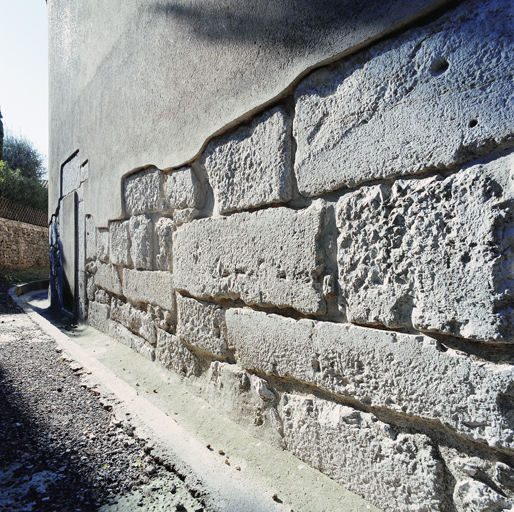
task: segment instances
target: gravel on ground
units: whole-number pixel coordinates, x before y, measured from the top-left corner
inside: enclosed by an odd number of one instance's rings
[[[129,413],[122,414],[119,407],[114,409],[88,381],[88,375],[78,364],[66,359],[53,339],[31,320],[12,300],[8,293],[10,283],[0,279],[0,417],[0,511],[81,511],[100,510],[105,511],[138,510],[151,511],[166,510],[201,511],[206,509],[201,496],[196,496],[170,464],[152,455],[152,440],[136,438]]]

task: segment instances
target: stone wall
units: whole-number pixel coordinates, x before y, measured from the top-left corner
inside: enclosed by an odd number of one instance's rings
[[[183,377],[187,384],[256,434],[279,445],[386,511],[500,511],[514,507],[514,213],[514,158],[512,74],[513,12],[509,4],[498,0],[466,2],[443,15],[311,74],[284,100],[209,142],[199,157],[187,166],[165,171],[149,166],[123,179],[124,214],[99,230],[91,217],[80,214],[80,175],[72,187],[78,223],[77,310],[91,325]],[[56,249],[64,201],[54,222]]]
[[[48,228],[3,218],[0,218],[0,268],[28,268],[38,266],[44,266],[48,265]]]

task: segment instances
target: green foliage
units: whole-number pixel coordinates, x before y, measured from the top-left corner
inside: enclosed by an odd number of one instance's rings
[[[44,157],[33,145],[30,141],[23,137],[18,137],[9,134],[4,137],[3,146],[3,158],[8,164],[11,169],[19,169],[23,178],[34,179],[40,179],[45,175],[44,161]]]
[[[24,176],[23,172],[19,169],[13,170],[6,161],[0,161],[0,196],[4,196],[18,204],[29,206],[47,212],[48,210],[48,194],[47,189],[43,184],[38,177],[34,178]]]

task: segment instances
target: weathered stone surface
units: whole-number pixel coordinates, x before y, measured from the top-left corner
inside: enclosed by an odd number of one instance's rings
[[[62,183],[61,196],[65,196],[71,192],[79,188],[81,180],[81,175],[80,168],[79,157],[78,153],[66,163],[62,167]]]
[[[512,72],[514,56],[510,50],[514,43],[514,10],[509,2],[491,0],[468,2],[423,29],[416,28],[397,39],[384,42],[346,61],[334,71],[322,70],[312,75],[297,88],[294,128],[297,144],[295,169],[300,193],[310,196],[378,178],[417,173],[427,170],[451,167],[503,145],[512,145],[514,108],[512,97]]]
[[[178,337],[167,332],[161,329],[157,329],[157,339],[156,358],[167,368],[171,369],[180,374],[187,377],[194,375],[200,375],[201,371],[201,367],[198,358],[188,349],[183,344]]]
[[[442,511],[446,500],[443,475],[443,466],[426,436],[398,433],[388,425],[379,421],[373,415],[317,398],[284,394],[280,400],[279,413],[282,420],[284,438],[287,448],[297,456],[387,512],[408,511]]]
[[[136,307],[129,303],[125,303],[119,299],[113,298],[111,304],[111,318],[116,321],[119,322],[132,331],[141,336],[154,345],[156,344],[156,328],[151,314]]]
[[[229,134],[210,143],[203,154],[201,162],[206,168],[216,201],[215,209],[222,213],[246,209],[267,204],[286,202],[292,198],[292,184],[291,169],[292,165],[291,146],[290,121],[282,108],[276,107],[257,118],[248,126],[244,126]]]
[[[174,230],[178,227],[186,223],[188,223],[195,219],[199,217],[201,213],[201,211],[195,208],[185,208],[183,209],[177,209],[173,211],[173,228]]]
[[[151,361],[155,361],[155,349],[144,339],[136,335],[119,323],[111,320],[109,327],[109,336],[124,344],[138,352]]]
[[[94,299],[97,303],[106,304],[110,305],[111,299],[111,297],[105,290],[99,288],[95,290]]]
[[[230,299],[240,299],[249,304],[257,304],[263,306],[291,307],[306,313],[320,314],[325,311],[326,305],[321,293],[319,278],[324,269],[319,244],[322,226],[322,209],[317,206],[298,212],[284,208],[269,209],[256,212],[235,214],[227,218],[201,219],[180,228],[174,233],[174,258],[173,262],[175,287],[199,298]]]
[[[97,256],[96,237],[96,230],[93,218],[89,215],[85,215],[86,247],[86,259],[89,260],[93,259]]]
[[[174,222],[172,219],[165,217],[161,217],[155,224],[155,229],[158,245],[156,257],[156,268],[159,270],[168,271],[172,271],[172,259],[173,255],[172,248],[172,238]]]
[[[476,480],[471,479],[463,481],[457,483],[454,492],[454,501],[458,512],[500,512],[513,509],[514,502],[510,502],[490,487],[484,483]]]
[[[171,273],[159,271],[143,271],[127,269],[123,269],[123,294],[130,302],[142,302],[157,305],[169,311],[175,316],[176,312],[175,296],[173,284],[173,277]]]
[[[152,270],[153,266],[153,224],[150,218],[141,214],[140,216],[131,217],[129,221],[130,245],[130,253],[131,259],[135,268]]]
[[[88,323],[90,326],[106,334],[110,333],[109,332],[110,314],[110,309],[109,305],[103,304],[98,303],[90,300],[88,307],[88,316],[87,314]]]
[[[506,406],[514,386],[514,367],[476,361],[451,349],[443,351],[432,338],[384,331],[344,324],[306,320],[296,321],[290,318],[244,309],[229,309],[226,313],[228,345],[234,347],[237,361],[243,368],[281,377],[291,377],[303,382],[317,386],[332,393],[353,398],[367,405],[387,408],[412,416],[438,421],[466,437],[486,443],[497,448],[514,448],[514,421],[511,410]]]
[[[130,252],[129,221],[113,221],[109,223],[110,262],[117,265],[131,266],[132,262]]]
[[[95,284],[94,277],[92,276],[88,276],[87,281],[86,294],[87,292],[87,299],[90,301],[94,300],[97,288]]]
[[[130,216],[144,213],[163,212],[166,208],[166,203],[164,199],[163,188],[164,176],[162,172],[155,168],[151,168],[132,175],[126,178],[124,184],[124,190],[125,212]]]
[[[108,229],[98,229],[96,232],[96,254],[99,260],[103,262],[109,262],[109,244],[110,234]]]
[[[104,289],[117,295],[122,295],[122,287],[120,278],[118,272],[117,268],[113,265],[101,263],[98,263],[96,268],[95,281],[96,286],[98,286]]]
[[[166,175],[164,185],[164,196],[168,209],[174,209],[193,208],[199,206],[203,201],[201,185],[191,168],[185,167]]]
[[[349,321],[361,324],[383,325],[389,327],[413,327],[423,331],[436,332],[485,341],[514,342],[514,217],[510,204],[514,198],[514,182],[509,176],[512,172],[513,157],[509,155],[486,164],[473,166],[445,179],[436,177],[419,180],[399,180],[392,185],[365,187],[343,196],[337,204],[337,224],[341,234],[338,240],[338,253],[340,301]]]
[[[177,329],[177,335],[182,341],[220,357],[225,357],[228,353],[226,335],[225,312],[223,308],[217,305],[201,302],[194,299],[177,295],[177,308],[178,312]]]

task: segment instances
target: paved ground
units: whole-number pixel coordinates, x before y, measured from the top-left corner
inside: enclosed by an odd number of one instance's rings
[[[85,511],[103,508],[107,510],[182,510],[195,511],[206,510],[201,499],[194,498],[179,476],[157,458],[152,457],[152,450],[145,440],[134,437],[130,415],[117,417],[94,389],[87,384],[87,373],[76,364],[72,364],[63,357],[53,338],[48,335],[14,304],[8,293],[8,285],[0,288],[0,511]]]
[[[9,297],[6,284],[0,276],[0,511],[143,511],[296,512],[354,512],[379,510],[284,450],[268,445],[228,418],[226,414],[203,400],[177,376],[160,368],[122,344],[86,326],[63,325],[58,319],[47,320],[21,302],[25,313]],[[49,304],[43,291],[23,296],[33,307],[46,308]]]

